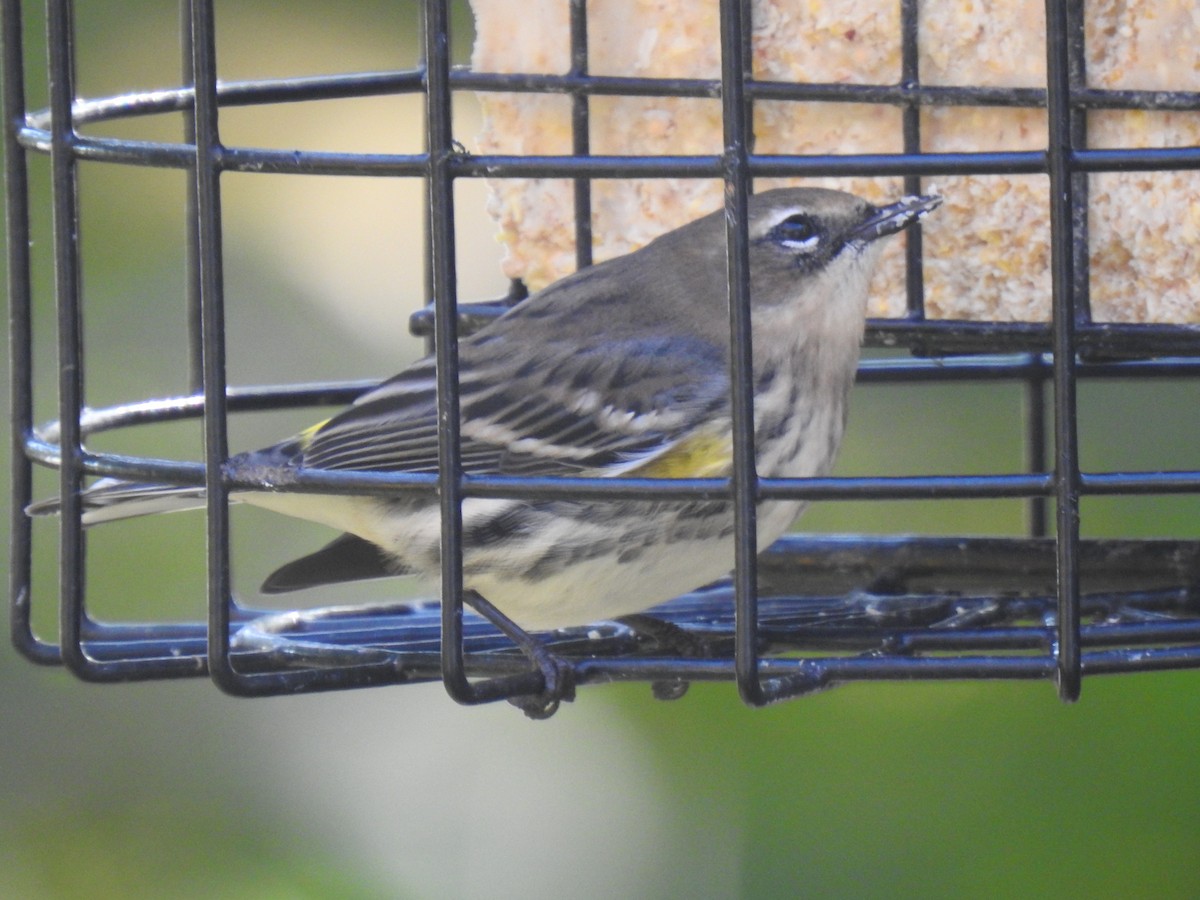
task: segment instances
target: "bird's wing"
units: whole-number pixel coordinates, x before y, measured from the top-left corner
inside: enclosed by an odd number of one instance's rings
[[[653,460],[693,434],[729,404],[727,366],[721,348],[696,338],[634,337],[604,342],[602,349],[581,350],[563,343],[537,346],[527,359],[513,360],[503,333],[496,339],[466,346],[460,361],[462,458],[465,471],[475,474],[567,475],[621,472]],[[433,361],[424,360],[359,399],[354,405],[305,435],[299,462],[308,467],[351,470],[437,472],[437,418]]]

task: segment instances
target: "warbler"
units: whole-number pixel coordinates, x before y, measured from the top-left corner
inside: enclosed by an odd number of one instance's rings
[[[719,211],[669,232],[635,252],[583,269],[525,299],[459,344],[462,466],[466,474],[664,478],[729,476],[732,462],[731,386],[725,212]],[[748,219],[753,369],[755,463],[761,477],[802,477],[828,474],[841,441],[865,323],[868,287],[882,241],[940,205],[937,196],[911,196],[881,208],[848,193],[816,188],[771,190],[749,198]],[[466,498],[462,504],[464,584],[526,630],[576,626],[638,612],[723,576],[733,568],[733,509],[728,499],[611,500]],[[231,458],[228,473],[268,483],[296,469],[437,473],[438,420],[434,360],[426,357],[362,396],[341,413],[277,445]],[[286,565],[267,578],[263,591],[278,592],[361,578],[410,573],[438,578],[441,509],[430,495],[342,496],[264,490],[235,492],[232,499],[334,527],[346,533],[321,550]],[[84,492],[84,524],[203,505],[203,488],[107,480]],[[757,539],[764,548],[785,532],[803,509],[801,501],[770,501],[758,507]]]

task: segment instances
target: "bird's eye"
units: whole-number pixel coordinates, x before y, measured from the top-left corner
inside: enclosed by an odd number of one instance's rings
[[[800,213],[791,215],[776,225],[773,231],[773,235],[780,243],[792,249],[806,249],[815,246],[819,239],[819,231],[810,216]]]

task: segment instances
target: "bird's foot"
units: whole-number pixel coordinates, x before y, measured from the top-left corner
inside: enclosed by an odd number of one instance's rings
[[[667,654],[687,658],[711,658],[717,655],[716,642],[701,635],[695,634],[671,622],[647,614],[634,614],[621,617],[617,620],[640,636],[653,641],[659,650]],[[668,679],[651,682],[652,695],[659,700],[677,700],[685,695],[689,687],[689,682],[682,679]]]
[[[648,614],[633,614],[620,617],[616,620],[641,637],[653,641],[659,650],[669,654],[689,658],[710,658],[716,655],[716,642],[705,636],[693,633],[674,623]]]

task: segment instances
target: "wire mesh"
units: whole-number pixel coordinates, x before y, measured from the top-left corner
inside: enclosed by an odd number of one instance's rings
[[[457,700],[474,703],[539,689],[540,679],[490,625],[462,612],[462,502],[467,497],[679,498],[704,494],[728,497],[737,513],[733,578],[654,611],[666,632],[614,624],[545,636],[548,645],[573,663],[579,681],[649,680],[666,696],[690,680],[735,680],[745,701],[758,705],[852,679],[1054,678],[1065,700],[1078,696],[1081,675],[1200,665],[1200,544],[1183,541],[1089,541],[1080,539],[1080,500],[1085,496],[1200,494],[1200,470],[1133,472],[1081,470],[1075,394],[1082,379],[1200,377],[1200,327],[1093,322],[1088,301],[1088,173],[1200,168],[1200,148],[1089,149],[1086,113],[1101,109],[1200,111],[1197,93],[1095,89],[1085,81],[1082,2],[1046,2],[1046,88],[923,85],[918,68],[919,11],[916,0],[900,0],[902,67],[900,83],[879,85],[786,83],[753,78],[750,61],[751,3],[720,2],[721,74],[717,80],[590,75],[586,1],[570,2],[570,68],[562,75],[500,74],[450,66],[446,0],[423,2],[423,64],[415,70],[245,82],[219,81],[212,0],[184,2],[183,70],[190,84],[89,100],[75,97],[73,7],[65,0],[46,5],[48,109],[26,109],[21,3],[2,0],[13,436],[11,622],[15,645],[32,661],[65,665],[81,678],[100,681],[209,675],[226,692],[262,694],[441,679]],[[231,586],[229,493],[261,486],[228,470],[228,417],[247,411],[346,403],[365,388],[359,383],[241,389],[226,384],[220,176],[232,172],[420,178],[427,187],[429,309],[413,317],[413,331],[430,336],[438,364],[439,475],[303,471],[285,488],[342,494],[437,489],[442,515],[441,608],[392,605],[280,615],[240,606]],[[591,185],[598,178],[721,178],[725,183],[734,421],[734,465],[731,479],[548,479],[460,475],[457,339],[523,295],[487,304],[460,304],[456,297],[454,182],[481,177],[574,179],[576,265],[592,263]],[[1053,318],[1048,324],[932,320],[925,316],[921,231],[908,236],[905,316],[868,323],[867,345],[908,348],[910,358],[863,361],[862,383],[1011,381],[1025,386],[1025,474],[760,479],[754,467],[746,207],[754,178],[770,176],[900,175],[910,194],[930,175],[1041,174],[1050,181]],[[91,410],[84,408],[77,168],[87,160],[188,170],[194,176],[189,206],[191,397]],[[80,487],[93,475],[202,484],[207,488],[208,621],[133,625],[97,621],[88,615]],[[761,555],[752,525],[758,500],[779,499],[1025,499],[1029,507],[1028,539],[788,538]],[[226,146],[218,136],[222,109],[398,93],[424,96],[426,151],[412,154],[337,153]],[[590,153],[589,99],[602,95],[716,98],[721,103],[724,151],[713,156],[604,156]],[[902,110],[902,154],[765,155],[754,152],[752,106],[762,100],[888,104]],[[450,113],[456,91],[559,93],[571,97],[572,154],[531,157],[467,154],[453,140]],[[33,413],[28,163],[28,153],[50,156],[59,368],[57,422],[36,428]],[[1047,108],[1049,129],[1045,152],[924,153],[920,110],[951,105]],[[58,641],[41,640],[32,629],[32,466],[57,467],[61,500]],[[86,438],[103,431],[184,418],[204,420],[204,459],[182,463],[90,451]],[[164,112],[180,113],[187,127],[180,143],[126,140],[83,133],[87,125]]]

